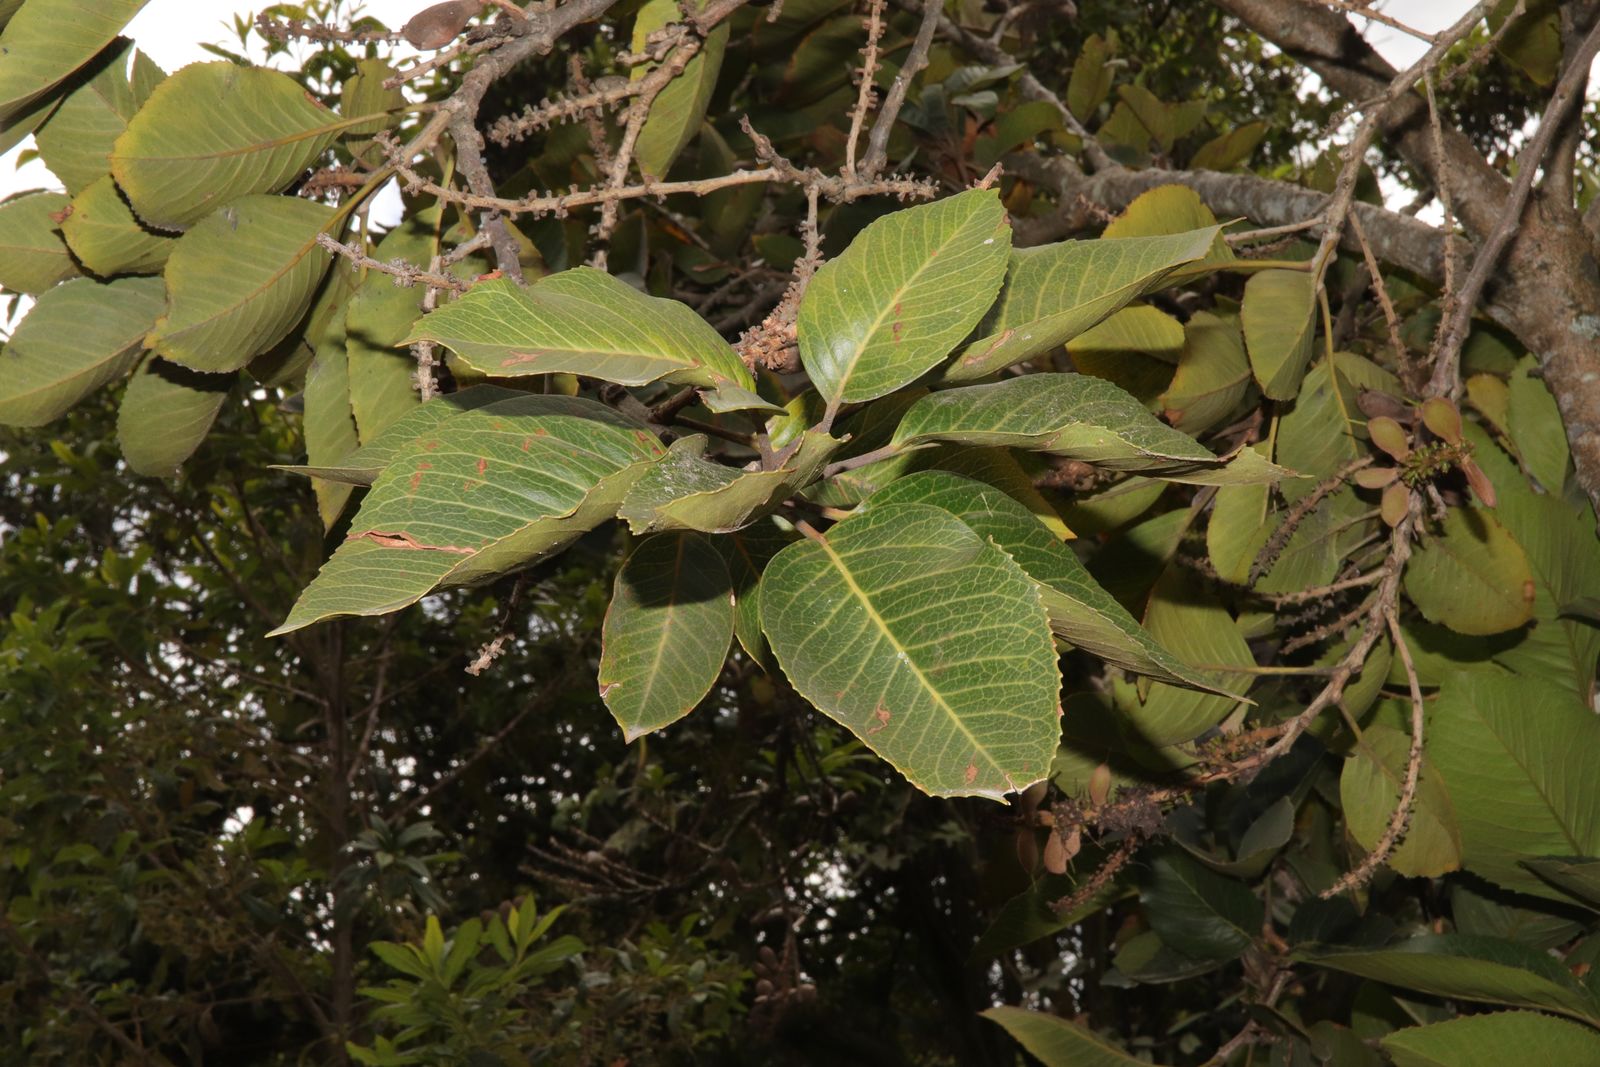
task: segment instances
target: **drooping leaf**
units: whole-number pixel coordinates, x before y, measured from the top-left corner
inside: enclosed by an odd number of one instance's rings
[[[1381,723],[1365,728],[1340,776],[1340,797],[1349,833],[1364,849],[1372,849],[1388,827],[1406,772],[1410,739],[1401,732]],[[1425,757],[1405,837],[1385,862],[1406,877],[1436,877],[1461,867],[1461,838],[1450,796],[1432,763]]]
[[[663,179],[676,158],[700,128],[720,71],[730,32],[729,22],[724,21],[703,38],[700,48],[679,73],[654,99],[636,145],[634,158],[646,178]],[[644,50],[647,38],[670,23],[681,21],[683,9],[676,0],[647,0],[635,17],[631,45],[636,52]],[[633,80],[643,79],[655,66],[650,64],[634,67]],[[699,0],[693,10],[703,10],[706,0]]]
[[[113,179],[107,174],[91,184],[72,200],[69,213],[59,227],[73,253],[92,271],[102,276],[130,273],[154,273],[160,271],[167,261],[176,242],[173,237],[149,230],[138,221]]]
[[[135,52],[132,42],[123,39],[100,55],[90,69],[95,72],[75,86],[35,136],[40,156],[73,197],[109,173],[111,149],[129,121],[146,99],[151,86],[142,79],[137,85],[130,76],[129,63]]]
[[[1291,409],[1282,415],[1277,438],[1277,461],[1309,477],[1306,482],[1284,485],[1284,494],[1291,502],[1314,488],[1317,482],[1334,474],[1352,460],[1370,452],[1366,422],[1357,403],[1360,392],[1370,390],[1398,397],[1403,393],[1397,377],[1363,357],[1344,352],[1335,352],[1332,360],[1322,360],[1307,373]]]
[[[664,450],[648,430],[593,401],[569,397],[527,395],[461,413],[400,451],[376,482],[351,525],[349,536],[302,594],[284,624],[273,633],[282,634],[335,615],[379,615],[408,606],[440,585],[477,582],[527,565],[566,546],[579,535],[611,517],[632,480]]]
[[[1570,455],[1562,418],[1554,398],[1542,379],[1531,374],[1536,365],[1536,358],[1529,356],[1522,361],[1507,382],[1507,430],[1529,473],[1548,493],[1559,494],[1565,481]]]
[[[1102,240],[1173,236],[1217,226],[1218,221],[1196,191],[1184,185],[1170,184],[1150,189],[1136,197],[1102,232]],[[1218,228],[1207,254],[1200,260],[1177,267],[1172,275],[1173,280],[1198,276],[1237,259]]]
[[[1457,933],[1506,939],[1527,945],[1539,951],[1548,951],[1570,943],[1586,929],[1586,917],[1581,910],[1561,903],[1540,900],[1508,892],[1477,879],[1463,879],[1452,885],[1450,891],[1450,914]]]
[[[1220,230],[1213,226],[1169,236],[1073,241],[1012,251],[998,301],[979,327],[979,338],[966,346],[943,374],[946,381],[969,381],[985,377],[1023,360],[1048,352],[1083,333],[1134,300],[1165,285],[1179,267],[1204,260]]]
[[[723,554],[732,581],[735,601],[735,637],[751,660],[764,666],[767,662],[767,642],[761,627],[759,585],[767,564],[776,553],[795,541],[798,535],[781,530],[771,521],[752,525],[715,538],[714,543]]]
[[[1254,677],[1248,673],[1228,673],[1227,667],[1254,667],[1255,660],[1237,625],[1226,609],[1180,564],[1167,565],[1151,592],[1143,618],[1144,629],[1155,639],[1195,669],[1205,671],[1228,693],[1247,693]],[[1129,720],[1128,729],[1149,745],[1160,746],[1189,741],[1227,716],[1240,703],[1237,697],[1209,695],[1156,682],[1135,703],[1121,698],[1117,703]]]
[[[1193,439],[1156,420],[1141,404],[1112,384],[1085,374],[1023,375],[997,383],[937,391],[917,402],[907,413],[893,437],[901,445],[937,440],[969,444],[1015,447],[1054,454],[1118,470],[1143,472],[1154,476],[1183,475],[1224,466],[1224,462]]]
[[[910,504],[878,508],[835,525],[822,541],[807,539],[781,551],[769,564],[761,582],[760,621],[789,681],[819,709],[843,724],[926,793],[994,797],[1029,786],[1046,776],[1057,740],[1059,675],[1047,618],[1037,587],[1009,557],[942,509]]]
[[[189,65],[160,83],[114,144],[111,171],[145,224],[160,229],[183,229],[247,194],[275,192],[290,183],[345,130],[359,124],[357,119],[340,119],[284,73],[224,61]]]
[[[1224,580],[1239,585],[1248,585],[1253,563],[1273,532],[1272,518],[1274,513],[1270,507],[1270,487],[1262,484],[1221,487],[1216,494],[1206,528],[1206,544],[1208,556],[1217,575]]]
[[[354,75],[343,83],[339,100],[341,114],[346,118],[372,116],[369,120],[345,129],[342,135],[349,138],[366,138],[385,129],[391,121],[386,115],[405,106],[404,92],[397,86],[387,89],[384,83],[396,75],[396,71],[385,59],[367,58],[356,61]]]
[[[629,741],[664,727],[688,714],[711,690],[727,656],[734,629],[733,587],[723,556],[709,540],[699,534],[679,532],[646,538],[630,555],[619,572],[604,624],[599,674],[600,694]]]
[[[1176,372],[1161,399],[1167,421],[1176,428],[1190,434],[1200,434],[1222,423],[1236,410],[1248,391],[1251,373],[1237,322],[1201,310],[1194,314],[1184,326],[1184,343]]]
[[[1573,694],[1539,678],[1461,672],[1447,676],[1431,712],[1427,752],[1450,795],[1460,829],[1464,867],[1506,888],[1548,898],[1559,896],[1548,884],[1520,865],[1520,861],[1545,856],[1600,854],[1600,793],[1592,788],[1592,754],[1600,744],[1600,722]]]
[[[1381,1037],[1381,1044],[1397,1067],[1496,1067],[1525,1061],[1533,1053],[1543,1062],[1562,1064],[1600,1062],[1600,1036],[1593,1028],[1535,1012],[1510,1011],[1461,1017],[1425,1026],[1403,1028]]]
[[[1316,965],[1437,996],[1553,1012],[1600,1025],[1600,1003],[1555,959],[1530,947],[1501,939],[1449,934],[1418,936],[1386,948],[1304,952],[1299,958]]]
[[[416,361],[410,350],[401,346],[422,314],[423,286],[398,286],[393,277],[373,269],[363,273],[345,319],[351,390],[351,405],[362,443],[371,443],[389,426],[413,412],[421,401],[414,383]],[[382,237],[372,254],[380,262],[402,261],[423,268],[430,267],[439,248],[442,207],[436,204],[407,216]]]
[[[30,0],[8,21],[0,35],[0,126],[9,125],[29,103],[81,67],[108,45],[149,0]]]
[[[1201,146],[1190,159],[1190,167],[1197,170],[1201,169],[1227,171],[1245,163],[1270,130],[1266,122],[1255,121],[1229,130]]]
[[[715,411],[771,406],[754,395],[753,379],[729,344],[687,306],[672,300],[650,297],[602,271],[581,266],[546,277],[524,289],[505,279],[479,283],[461,298],[421,319],[404,343],[432,340],[452,350],[472,368],[500,377],[565,372],[633,386],[663,381],[712,389],[705,402]]]
[[[1591,910],[1600,910],[1600,860],[1592,857],[1545,857],[1523,860],[1522,865],[1554,887]]]
[[[125,460],[136,473],[156,477],[171,477],[202,443],[237,377],[233,374],[205,374],[151,356],[133,377],[120,405],[116,433]]]
[[[39,294],[57,283],[80,273],[58,229],[60,224],[54,216],[61,215],[70,204],[66,196],[52,192],[29,192],[0,203],[0,287],[12,293]]]
[[[1230,959],[1242,953],[1261,933],[1263,905],[1244,883],[1215,873],[1180,851],[1169,849],[1155,854],[1148,863],[1148,874],[1140,893],[1145,915],[1157,935],[1172,949],[1196,959]]]
[[[54,420],[92,392],[133,368],[146,336],[164,306],[164,286],[159,278],[130,278],[101,283],[85,278],[67,282],[43,293],[0,353],[0,424],[37,427]]]
[[[863,511],[899,504],[923,504],[944,509],[1005,551],[1040,587],[1054,633],[1115,665],[1181,685],[1214,691],[1219,682],[1204,673],[1193,669],[1151,637],[1115,600],[1097,585],[1074,553],[1038,521],[1027,508],[995,487],[945,471],[922,471],[900,478],[868,499]]]
[[[1069,1020],[1039,1012],[1003,1006],[986,1009],[981,1014],[1002,1027],[1025,1049],[1045,1067],[1147,1067],[1146,1061],[1136,1059],[1110,1044],[1088,1029]]]
[[[1089,330],[1068,341],[1066,346],[1073,365],[1078,371],[1112,382],[1155,411],[1157,397],[1171,384],[1184,340],[1183,325],[1167,313],[1147,305],[1137,304],[1119,310]]]
[[[333,221],[335,210],[309,201],[279,196],[250,196],[239,199],[193,227],[174,243],[164,272],[168,293],[168,309],[147,341],[151,348],[170,360],[203,372],[235,371],[282,340],[307,312],[330,263],[330,254],[318,245],[315,238]]]
[[[368,444],[342,452],[323,463],[309,463],[303,466],[287,465],[280,468],[313,477],[350,485],[371,485],[400,451],[426,434],[434,432],[442,423],[463,411],[478,409],[500,401],[528,395],[522,391],[495,385],[477,385],[452,393],[439,396],[417,406],[394,422]],[[347,394],[345,400],[345,418],[352,418]]]
[[[1405,592],[1428,619],[1463,634],[1484,635],[1510,630],[1532,618],[1536,589],[1526,554],[1489,510],[1464,508],[1450,508],[1440,530],[1416,551],[1405,571]]]
[[[1273,400],[1289,400],[1296,396],[1311,358],[1315,332],[1317,304],[1315,277],[1311,272],[1273,269],[1254,273],[1246,283],[1241,313],[1241,320],[1252,370],[1264,394]]]
[[[1114,73],[1107,63],[1112,53],[1105,40],[1097,34],[1087,38],[1079,49],[1068,83],[1066,101],[1071,112],[1081,122],[1090,122],[1096,111],[1109,95]]]
[[[989,310],[1004,276],[1012,236],[996,191],[975,189],[941,201],[901,210],[874,221],[859,234],[844,253],[824,265],[813,278],[799,307],[797,329],[800,357],[817,391],[829,402],[861,402],[883,396],[916,380],[943,360]]]
[[[841,442],[825,433],[807,432],[797,450],[781,468],[768,471],[744,471],[705,459],[706,437],[697,434],[674,442],[665,456],[634,483],[618,513],[636,534],[678,529],[724,534],[743,527],[771,512],[801,486],[815,479]]]
[[[334,477],[330,474],[359,448],[359,438],[351,407],[349,373],[343,316],[337,316],[321,340],[307,375],[304,391],[304,415],[302,424],[308,465],[302,472],[314,476],[313,486],[324,527],[331,528],[342,513],[352,491],[346,479]],[[369,479],[358,484],[370,484],[381,471],[382,463],[372,465]],[[334,281],[348,291],[348,283],[337,277]]]

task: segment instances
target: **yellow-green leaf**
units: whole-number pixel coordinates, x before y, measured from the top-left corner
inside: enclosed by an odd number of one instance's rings
[[[69,213],[59,228],[73,252],[91,271],[103,276],[159,272],[170,256],[176,240],[171,236],[148,230],[135,216],[113,178],[108,173],[91,184],[72,200]]]
[[[172,476],[203,441],[237,377],[233,374],[205,374],[151,356],[131,379],[118,412],[117,436],[125,460],[135,473],[159,477]]]
[[[1450,508],[1440,530],[1421,545],[1405,568],[1405,593],[1430,621],[1445,625],[1459,634],[1480,635],[1499,633],[1524,624],[1532,617],[1536,590],[1527,555],[1490,511],[1474,508]]]
[[[1312,354],[1317,310],[1316,281],[1310,272],[1274,269],[1253,274],[1246,283],[1241,317],[1249,358],[1254,375],[1264,394],[1270,399],[1290,400],[1297,394]]]
[[[60,232],[56,216],[64,213],[69,205],[68,197],[56,192],[29,192],[9,199],[0,205],[0,289],[15,293],[38,294],[79,273]]]
[[[0,126],[8,125],[30,102],[79,69],[110,43],[148,0],[31,0],[16,12],[0,34]]]

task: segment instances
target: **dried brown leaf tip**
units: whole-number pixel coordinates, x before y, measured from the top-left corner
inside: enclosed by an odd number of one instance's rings
[[[483,6],[482,0],[447,0],[424,9],[408,21],[401,30],[402,36],[416,48],[430,50],[444,47],[456,38]]]

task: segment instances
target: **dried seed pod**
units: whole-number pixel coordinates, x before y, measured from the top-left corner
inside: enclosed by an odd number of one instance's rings
[[[1398,526],[1408,512],[1410,503],[1410,489],[1401,482],[1397,481],[1390,484],[1384,491],[1380,504],[1380,514],[1384,522],[1392,528]]]
[[[1420,411],[1423,422],[1434,435],[1453,446],[1462,442],[1462,426],[1460,413],[1455,404],[1446,399],[1434,397],[1423,401]]]
[[[1363,488],[1374,489],[1384,488],[1394,482],[1400,473],[1398,468],[1390,467],[1369,467],[1355,472],[1354,479],[1355,483]]]
[[[1373,444],[1397,460],[1402,462],[1410,456],[1411,451],[1406,432],[1396,420],[1387,416],[1379,416],[1369,420],[1367,428]]]
[[[423,10],[414,16],[402,27],[401,34],[414,47],[426,50],[443,48],[456,38],[483,6],[481,0],[446,0]]]

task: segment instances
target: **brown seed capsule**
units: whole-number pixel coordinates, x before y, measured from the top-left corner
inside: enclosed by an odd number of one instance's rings
[[[1420,411],[1423,422],[1434,435],[1449,444],[1459,444],[1462,439],[1462,428],[1460,412],[1452,402],[1442,398],[1434,397],[1423,401]]]
[[[1048,837],[1043,855],[1044,868],[1050,873],[1057,875],[1064,874],[1067,868],[1068,857],[1065,843],[1057,832],[1052,831]]]
[[[443,48],[456,38],[483,6],[481,0],[447,0],[425,9],[417,14],[405,24],[401,31],[403,37],[416,48],[428,50]]]
[[[1399,469],[1394,467],[1369,467],[1355,472],[1354,481],[1361,487],[1371,489],[1381,489],[1394,482],[1399,476]]]
[[[1411,451],[1406,433],[1397,421],[1386,416],[1371,418],[1367,425],[1368,432],[1373,444],[1387,453],[1395,459],[1402,462],[1409,456]]]
[[[1497,496],[1493,485],[1483,471],[1470,457],[1462,458],[1460,466],[1472,491],[1484,506],[1494,508],[1497,503]]]
[[[1410,508],[1410,490],[1404,483],[1397,481],[1392,483],[1385,489],[1380,502],[1380,514],[1384,522],[1392,528],[1398,526]]]

